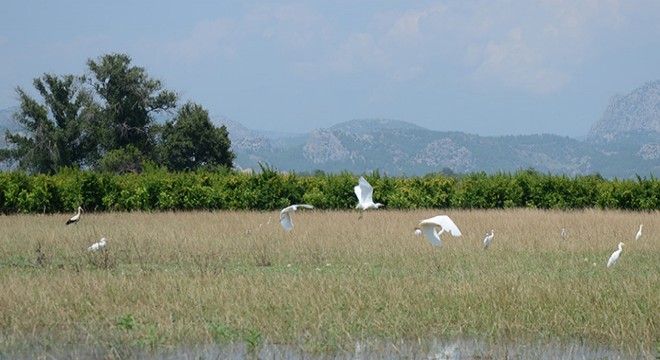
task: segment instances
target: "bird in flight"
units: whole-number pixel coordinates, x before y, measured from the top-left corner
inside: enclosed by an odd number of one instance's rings
[[[361,219],[365,210],[370,209],[377,209],[382,206],[385,206],[381,203],[373,203],[373,188],[365,178],[361,176],[358,181],[358,185],[354,186],[354,191],[357,197],[358,201],[356,208],[360,210],[360,214],[359,219]]]
[[[441,246],[442,242],[440,238],[441,234],[446,231],[456,237],[458,237],[462,235],[459,229],[449,216],[445,215],[440,215],[428,219],[422,220],[419,224],[417,229],[421,230],[421,232],[425,234],[433,246]],[[439,226],[440,231],[436,230]]]
[[[70,218],[66,223],[66,225],[73,224],[77,223],[81,218],[81,214],[82,208],[80,205],[77,210],[77,214]]]
[[[295,212],[299,208],[313,209],[313,205],[303,204],[296,204],[287,207],[281,210],[280,215],[280,222],[285,231],[292,231],[293,225],[291,217],[291,213]]]

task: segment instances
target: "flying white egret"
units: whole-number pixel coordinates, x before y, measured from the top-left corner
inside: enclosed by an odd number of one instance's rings
[[[566,240],[567,234],[566,229],[564,228],[562,228],[561,232],[561,236],[563,240]]]
[[[365,210],[370,209],[376,209],[384,205],[381,203],[374,203],[372,198],[373,194],[373,188],[362,175],[359,179],[359,184],[354,187],[354,191],[357,197],[358,201],[356,208],[360,210],[360,219],[361,219]]]
[[[459,229],[449,216],[445,215],[440,215],[427,219],[423,220],[419,223],[418,228],[421,232],[425,234],[433,246],[441,246],[442,243],[440,237],[441,234],[446,231],[450,232],[453,236],[458,237],[462,235]],[[441,228],[440,232],[438,232],[437,227]]]
[[[81,216],[82,207],[79,206],[77,210],[77,214],[70,218],[66,223],[66,225],[73,224],[74,224],[80,220]]]
[[[487,249],[494,236],[494,230],[491,230],[491,232],[489,235],[487,232],[486,236],[483,241],[483,246],[484,250]]]
[[[639,240],[642,236],[642,232],[643,224],[640,224],[640,226],[638,232],[637,232],[635,240]]]
[[[95,243],[88,248],[88,251],[97,251],[101,249],[106,246],[107,242],[106,238],[102,238],[99,242]]]
[[[618,245],[618,250],[612,253],[612,254],[608,261],[607,266],[608,268],[614,265],[618,260],[622,252],[624,244],[625,243],[621,242]]]
[[[289,231],[293,229],[293,225],[291,217],[291,213],[296,211],[300,206],[300,208],[313,209],[313,205],[303,204],[296,204],[287,207],[281,210],[280,217],[280,222],[285,231]]]

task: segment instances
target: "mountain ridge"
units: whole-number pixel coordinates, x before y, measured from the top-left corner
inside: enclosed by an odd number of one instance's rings
[[[242,168],[258,169],[260,164],[266,164],[282,171],[294,171],[300,173],[322,171],[363,173],[377,170],[390,175],[419,176],[430,173],[445,172],[511,172],[530,167],[542,172],[571,175],[587,175],[597,173],[606,177],[632,178],[637,175],[643,176],[657,174],[660,170],[660,80],[646,83],[626,95],[614,95],[600,119],[594,123],[584,140],[551,134],[484,136],[456,131],[436,131],[405,121],[381,118],[353,119],[300,134],[295,134],[249,129],[239,122],[223,116],[212,116],[211,121],[217,126],[226,125],[236,157],[235,163]],[[0,110],[0,128],[16,131],[10,115],[19,107]]]

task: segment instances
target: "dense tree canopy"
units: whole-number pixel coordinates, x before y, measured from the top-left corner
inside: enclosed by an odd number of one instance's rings
[[[207,111],[197,104],[187,103],[179,110],[177,115],[172,121],[168,121],[163,128],[162,135],[162,155],[163,161],[167,168],[174,171],[187,171],[196,169],[200,167],[211,167],[220,166],[233,167],[234,154],[230,150],[230,144],[226,127],[217,128],[212,124]]]
[[[45,102],[41,104],[20,87],[16,90],[20,100],[20,110],[14,115],[15,119],[23,128],[24,132],[12,133],[7,130],[6,141],[12,148],[3,150],[3,157],[16,160],[19,168],[30,172],[43,173],[53,173],[60,167],[87,164],[89,160],[87,154],[94,150],[95,145],[90,120],[93,117],[89,111],[92,103],[92,97],[89,91],[82,86],[83,79],[72,75],[58,76],[50,74],[46,74],[34,80],[34,86]]]
[[[177,95],[173,92],[162,89],[161,81],[149,78],[145,70],[140,67],[130,66],[131,59],[127,55],[121,54],[104,55],[97,61],[89,59],[87,64],[93,76],[90,81],[97,95],[100,99],[98,117],[101,121],[100,134],[100,145],[104,151],[117,150],[130,144],[139,150],[148,157],[152,156],[155,144],[155,136],[154,127],[155,123],[154,114],[176,108]]]
[[[18,168],[33,173],[53,173],[62,167],[80,167],[121,173],[128,172],[141,172],[145,162],[161,163],[173,170],[189,170],[204,166],[231,166],[234,156],[230,149],[230,141],[225,127],[217,128],[210,122],[208,114],[201,106],[190,103],[185,104],[174,120],[160,127],[155,119],[158,114],[165,115],[176,108],[178,98],[176,93],[164,89],[160,81],[149,77],[145,69],[131,65],[131,58],[124,54],[107,54],[95,60],[89,59],[87,63],[90,72],[89,76],[59,76],[48,74],[34,80],[34,86],[42,99],[40,103],[21,88],[17,88],[21,109],[13,116],[24,130],[16,133],[6,132],[6,140],[9,148],[0,150],[0,161],[15,161]]]

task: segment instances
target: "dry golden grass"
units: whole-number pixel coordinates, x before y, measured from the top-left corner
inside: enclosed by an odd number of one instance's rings
[[[20,351],[44,352],[74,346],[90,346],[105,356],[122,357],[121,349],[133,346],[158,348],[189,344],[240,341],[255,349],[265,342],[291,344],[319,352],[350,348],[356,339],[419,339],[471,337],[488,341],[581,341],[598,346],[614,347],[649,356],[660,341],[660,214],[587,210],[571,212],[523,210],[491,211],[422,210],[418,211],[370,211],[359,221],[357,212],[327,212],[313,210],[293,213],[294,230],[286,234],[278,224],[278,212],[113,213],[84,215],[79,224],[64,226],[67,216],[0,216],[0,285],[0,355]],[[461,239],[443,235],[443,247],[435,248],[411,232],[419,220],[444,213],[451,216],[464,233]],[[608,270],[605,265],[620,240],[627,243],[619,263]],[[108,246],[101,252],[89,253],[86,248],[103,237],[108,238]],[[488,251],[480,246],[485,233],[492,229],[497,233]],[[640,222],[644,224],[644,236],[638,241],[633,240]],[[559,237],[562,226],[569,232],[567,241]]]

